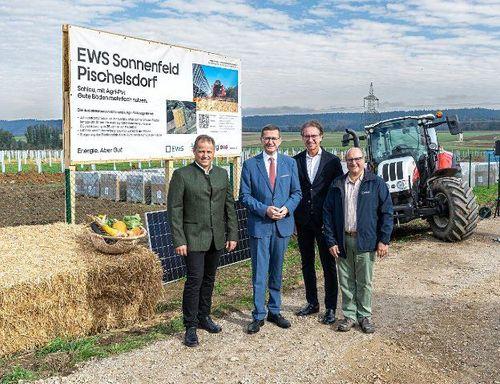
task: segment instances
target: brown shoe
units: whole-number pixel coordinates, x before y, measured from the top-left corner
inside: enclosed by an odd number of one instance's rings
[[[355,324],[355,321],[349,318],[345,318],[341,320],[340,320],[338,325],[337,330],[341,332],[346,332],[350,330]]]
[[[375,328],[372,322],[370,321],[372,320],[367,317],[364,317],[358,320],[358,321],[360,325],[363,332],[366,333],[373,333],[375,332]]]

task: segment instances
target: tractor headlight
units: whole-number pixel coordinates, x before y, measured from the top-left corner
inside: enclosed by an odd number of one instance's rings
[[[398,181],[396,185],[398,189],[405,189],[406,185],[405,181],[401,180],[399,181]]]

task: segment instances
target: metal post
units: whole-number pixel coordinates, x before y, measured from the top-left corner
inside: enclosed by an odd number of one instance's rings
[[[469,152],[469,175],[468,186],[471,187],[471,172],[472,174],[471,170],[472,156]]]
[[[500,156],[497,157],[497,169],[498,173],[497,184],[497,196],[495,213],[494,217],[500,216]]]
[[[235,200],[238,199],[239,191],[239,182],[241,175],[241,169],[240,163],[241,159],[237,156],[238,157],[233,157],[232,162],[230,163],[232,166],[231,172],[232,180],[233,196]]]
[[[64,169],[65,179],[65,217],[67,225],[72,223],[71,196],[71,172],[69,168]]]
[[[488,160],[487,177],[487,186],[489,190],[490,184],[490,166],[491,164],[490,159],[491,153],[488,152]]]
[[[174,161],[172,160],[166,160],[164,164],[165,174],[165,194],[167,200],[170,181],[172,177],[174,170]]]

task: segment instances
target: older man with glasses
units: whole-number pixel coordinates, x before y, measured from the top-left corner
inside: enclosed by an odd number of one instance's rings
[[[344,317],[339,323],[337,330],[347,332],[358,322],[363,332],[372,334],[375,330],[371,317],[372,313],[372,291],[373,265],[377,254],[381,259],[388,254],[388,248],[393,226],[393,207],[389,191],[383,179],[365,169],[365,162],[363,153],[360,148],[350,148],[346,154],[348,173],[334,180],[330,188],[324,204],[324,234],[330,253],[337,259],[339,283],[342,296],[342,309]]]

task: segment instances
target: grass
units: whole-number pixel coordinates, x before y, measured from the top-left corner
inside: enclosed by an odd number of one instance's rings
[[[457,150],[457,151],[480,150],[480,151],[493,149],[495,138],[498,139],[500,138],[499,132],[493,131],[468,131],[464,133],[464,142],[458,142],[458,137],[452,135],[448,132],[438,132],[438,139],[440,143],[445,149],[450,151]],[[301,138],[299,132],[282,132],[282,139],[281,149],[303,147],[303,143]],[[343,132],[326,132],[322,144],[325,148],[335,148],[342,151],[342,140]],[[260,146],[260,132],[243,133],[243,148]],[[358,134],[362,134],[360,131]]]
[[[484,205],[488,205],[493,206],[496,202],[498,190],[497,183],[489,186],[491,187],[485,186],[478,186],[473,188],[474,193],[476,196],[477,203],[481,206]]]
[[[0,363],[0,384],[12,384],[17,383],[21,380],[34,380],[40,378],[44,378],[54,375],[68,374],[74,370],[77,364],[95,358],[103,358],[137,349],[158,340],[164,339],[183,330],[182,318],[178,315],[167,321],[140,331],[126,330],[92,336],[73,340],[61,338],[56,338],[45,346],[33,352],[25,354],[17,354],[3,359]]]
[[[22,380],[34,380],[38,378],[35,372],[24,368],[20,366],[14,366],[10,372],[6,375],[0,378],[0,384],[5,384],[16,383]]]
[[[51,353],[58,352],[72,352],[82,350],[89,350],[95,343],[95,337],[90,338],[74,340],[66,340],[62,338],[57,338],[52,341],[44,347],[37,351],[37,356],[45,356]]]

